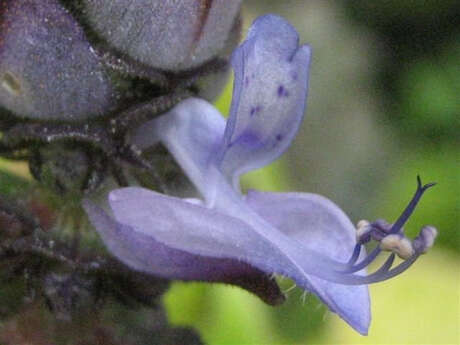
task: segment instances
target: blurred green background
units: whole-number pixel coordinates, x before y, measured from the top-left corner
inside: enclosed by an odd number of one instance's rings
[[[395,220],[412,196],[416,186],[416,175],[420,174],[425,183],[435,181],[439,184],[427,193],[406,227],[408,233],[414,237],[422,225],[429,223],[439,228],[439,236],[434,249],[404,274],[389,281],[371,286],[373,319],[368,337],[362,337],[329,311],[313,296],[292,287],[292,281],[280,281],[289,296],[284,306],[273,308],[265,305],[255,297],[235,287],[194,283],[175,283],[164,299],[170,319],[174,324],[195,326],[208,345],[239,344],[460,344],[460,313],[459,183],[460,105],[458,98],[460,87],[460,27],[458,23],[460,7],[454,0],[397,1],[283,0],[245,0],[243,13],[245,31],[255,17],[265,13],[274,13],[284,16],[299,30],[301,41],[312,45],[313,55],[307,115],[297,138],[283,158],[270,166],[245,176],[244,187],[264,190],[303,191],[325,195],[341,206],[352,220],[385,218],[389,221]],[[223,114],[227,114],[231,99],[231,83],[216,104]],[[27,174],[27,167],[15,165],[15,173]]]
[[[329,311],[312,295],[302,296],[302,291],[290,288],[293,284],[288,281],[281,282],[289,297],[285,305],[275,308],[266,306],[256,298],[238,288],[216,285],[176,283],[165,298],[171,321],[177,324],[196,326],[208,344],[460,344],[460,311],[459,185],[460,103],[458,99],[460,88],[460,7],[456,1],[413,1],[403,0],[378,1],[266,0],[262,1],[245,1],[244,15],[245,30],[256,16],[266,13],[274,13],[284,16],[298,29],[302,41],[314,47],[307,115],[299,134],[286,155],[270,166],[246,176],[244,187],[268,190],[293,190],[320,193],[335,201],[349,214],[352,220],[385,218],[389,221],[395,220],[411,198],[416,186],[416,175],[420,174],[424,183],[435,181],[439,184],[427,193],[406,227],[406,231],[413,237],[425,223],[435,225],[440,232],[435,247],[404,274],[389,281],[371,286],[373,320],[368,337],[362,337]],[[231,97],[231,84],[216,104],[227,115]]]

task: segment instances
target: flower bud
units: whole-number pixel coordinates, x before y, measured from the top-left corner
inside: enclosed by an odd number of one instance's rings
[[[223,48],[239,11],[241,0],[185,0],[181,1],[169,0],[82,0],[84,7],[84,13],[95,31],[112,45],[120,51],[126,53],[141,62],[155,68],[173,71],[189,69],[197,66],[217,55]]]
[[[52,120],[80,120],[91,116],[105,113],[112,103],[112,88],[101,63],[92,51],[82,29],[74,19],[57,0],[7,0],[0,3],[0,106],[7,109],[17,115],[30,118]]]

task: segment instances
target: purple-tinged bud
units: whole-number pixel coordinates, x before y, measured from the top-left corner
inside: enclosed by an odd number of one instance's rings
[[[88,117],[105,113],[112,103],[112,88],[101,63],[93,52],[81,28],[71,15],[63,8],[57,0],[7,0],[0,3],[0,107],[4,107],[19,116],[38,119],[57,120],[80,120]]]
[[[240,8],[241,0],[185,0],[181,1],[169,0],[81,0],[85,7],[84,13],[95,31],[103,38],[120,51],[128,54],[139,61],[152,67],[171,71],[186,70],[197,66],[216,56],[223,48],[236,19]]]

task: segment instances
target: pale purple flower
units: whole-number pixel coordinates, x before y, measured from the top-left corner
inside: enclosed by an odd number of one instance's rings
[[[392,226],[382,221],[373,223],[361,222],[357,231],[345,213],[331,201],[321,196],[307,193],[276,193],[252,191],[243,196],[239,187],[239,175],[269,164],[285,151],[297,133],[304,114],[311,52],[309,46],[298,46],[298,37],[294,28],[284,20],[271,14],[256,20],[249,32],[247,40],[232,55],[235,80],[232,105],[228,122],[211,104],[199,99],[187,99],[168,113],[142,126],[133,136],[133,143],[143,149],[160,142],[168,149],[199,191],[203,199],[183,199],[163,195],[150,190],[134,187],[113,190],[108,197],[114,219],[92,203],[86,202],[85,207],[92,223],[111,252],[131,268],[172,279],[218,281],[239,285],[257,294],[267,302],[275,304],[283,297],[269,275],[274,273],[291,278],[300,287],[315,294],[330,308],[360,333],[366,334],[370,323],[370,308],[367,284],[387,279],[403,271],[432,244],[437,231],[426,227],[412,243],[402,234],[402,227],[428,185],[419,187],[413,200],[398,221]],[[387,261],[377,272],[367,275],[364,269],[382,250],[393,251]],[[366,256],[361,246],[372,239],[381,243],[372,253]],[[391,270],[395,253],[408,260]]]

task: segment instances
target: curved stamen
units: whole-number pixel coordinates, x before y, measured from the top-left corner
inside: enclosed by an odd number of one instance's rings
[[[353,273],[361,270],[368,266],[371,262],[375,260],[375,258],[379,255],[381,251],[381,247],[376,247],[361,261],[357,264],[347,268],[343,270],[337,272],[346,273]]]
[[[412,199],[407,206],[403,212],[397,220],[390,229],[389,233],[398,233],[403,226],[411,215],[415,209],[422,196],[425,191],[437,183],[429,183],[423,186],[422,185],[421,179],[419,175],[417,175],[417,189]]]
[[[350,276],[356,281],[350,281],[348,284],[352,285],[369,284],[380,282],[394,277],[400,274],[406,270],[416,261],[419,256],[417,253],[410,258],[406,260],[394,268],[388,271],[383,274],[376,272],[367,276],[362,277],[354,275]],[[359,279],[363,277],[365,279]]]
[[[393,264],[395,258],[395,254],[393,252],[387,259],[383,265],[382,265],[376,272],[372,273],[376,275],[383,274],[389,271]]]
[[[327,274],[327,280],[340,284],[351,285],[359,285],[370,284],[379,282],[387,280],[395,276],[400,274],[406,270],[416,261],[419,256],[418,254],[415,254],[410,258],[406,260],[394,268],[390,270],[389,269],[393,263],[394,257],[393,253],[386,261],[382,266],[382,267],[375,272],[366,276],[359,275],[355,274],[349,274],[341,272],[336,272],[336,274]]]
[[[353,251],[352,255],[347,263],[347,266],[353,266],[356,262],[359,257],[359,253],[360,255],[362,245],[360,244],[356,244]]]
[[[413,254],[404,261],[392,269],[391,266],[393,265],[396,254],[400,256],[400,252],[397,245],[394,249],[383,265],[375,272],[366,276],[355,274],[351,274],[365,267],[365,263],[371,263],[382,249],[380,246],[375,248],[365,259],[351,269],[344,271],[330,271],[324,272],[325,277],[324,279],[341,284],[352,285],[371,284],[386,280],[400,274],[406,270],[417,260],[419,256],[427,252],[428,249],[431,248],[437,235],[437,230],[432,226],[424,226],[421,230],[419,234],[414,240],[410,247],[413,249]],[[404,237],[401,237],[402,242],[403,241],[408,239]],[[388,236],[395,236],[393,233]],[[391,251],[391,246],[387,248]]]
[[[341,281],[345,284],[368,284],[388,279],[396,275],[401,273],[412,265],[420,254],[424,253],[433,243],[437,233],[435,228],[429,227],[424,227],[418,237],[414,240],[415,248],[409,240],[402,234],[401,229],[415,209],[423,194],[426,190],[435,185],[435,183],[422,184],[420,176],[417,176],[417,188],[413,197],[396,222],[392,225],[390,229],[386,228],[385,224],[380,224],[382,221],[370,224],[366,221],[362,221],[358,224],[357,233],[358,241],[348,262],[345,269],[334,271],[339,275],[333,278]],[[361,276],[352,274],[363,269],[375,260],[382,250],[392,251],[392,253],[382,266],[375,272],[366,276]],[[364,259],[357,263],[362,245],[372,239],[381,244],[372,250]],[[395,254],[406,260],[402,263],[394,268],[390,270],[395,258]],[[397,233],[401,237],[395,237]]]

